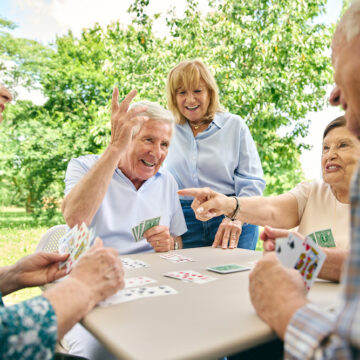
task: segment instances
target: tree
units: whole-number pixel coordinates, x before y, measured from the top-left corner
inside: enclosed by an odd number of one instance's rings
[[[212,70],[220,89],[220,99],[224,108],[243,117],[249,126],[258,148],[267,182],[267,194],[281,193],[292,187],[303,178],[298,157],[306,145],[301,142],[308,130],[307,112],[320,109],[325,100],[325,85],[331,82],[331,66],[327,52],[330,42],[330,28],[312,21],[324,10],[325,0],[275,0],[227,0],[211,2],[212,11],[204,15],[199,12],[196,1],[190,0],[184,16],[180,18],[173,12],[166,14],[170,37],[162,38],[154,36],[153,25],[158,15],[151,17],[145,13],[149,0],[135,0],[129,11],[136,15],[133,24],[124,29],[118,21],[103,29],[97,24],[83,31],[81,37],[75,38],[71,32],[58,38],[51,48],[43,49],[34,45],[34,50],[44,61],[30,69],[26,76],[34,76],[48,101],[40,108],[25,102],[19,111],[11,110],[12,119],[6,125],[16,144],[16,155],[9,158],[2,168],[8,169],[16,164],[21,171],[23,182],[33,194],[30,198],[31,208],[40,213],[51,197],[54,205],[61,197],[64,186],[62,181],[67,163],[72,157],[102,151],[109,138],[109,106],[113,86],[119,86],[121,97],[135,87],[139,94],[137,99],[146,99],[166,105],[165,92],[166,76],[170,69],[181,60],[187,58],[201,58]],[[21,135],[23,124],[31,116],[33,124],[27,135]],[[16,71],[26,71],[25,62],[18,61]],[[19,52],[15,55],[20,59],[28,54]]]

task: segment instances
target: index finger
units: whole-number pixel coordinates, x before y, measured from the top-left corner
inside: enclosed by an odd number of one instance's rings
[[[133,89],[126,95],[124,99],[120,104],[120,111],[125,112],[127,111],[131,102],[134,98],[136,96],[137,92],[135,89]]]
[[[205,189],[197,188],[188,188],[184,189],[178,190],[178,194],[182,196],[190,196],[194,197],[203,196],[207,195],[207,191]]]

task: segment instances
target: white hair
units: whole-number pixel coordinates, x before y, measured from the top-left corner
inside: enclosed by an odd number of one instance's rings
[[[174,134],[175,120],[174,115],[168,110],[167,110],[157,103],[148,101],[141,101],[131,105],[131,109],[138,107],[142,107],[144,106],[148,109],[138,114],[138,116],[145,116],[149,117],[149,119],[169,124],[171,129],[171,134]],[[140,130],[141,126],[134,126],[133,133],[134,137]]]
[[[353,0],[353,1],[348,9],[345,13],[340,20],[336,30],[336,32],[342,35],[342,40],[344,40],[348,43],[349,42],[358,35],[360,34],[360,0]]]

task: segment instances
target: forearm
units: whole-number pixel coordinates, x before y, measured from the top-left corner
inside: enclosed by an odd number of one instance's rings
[[[346,259],[349,253],[347,250],[340,249],[322,248],[326,255],[326,259],[319,274],[319,277],[326,280],[335,281],[340,281],[342,270]]]
[[[81,180],[66,196],[63,203],[62,208],[63,215],[68,225],[72,227],[77,224],[84,222],[89,225],[101,204],[104,198],[106,193],[115,169],[118,167],[119,159],[119,151],[114,149],[110,144],[96,163],[90,170]]]
[[[272,197],[267,197],[257,196],[255,197],[243,197],[239,198],[240,208],[237,215],[237,219],[244,223],[244,222],[257,225],[263,226],[267,225],[278,228],[290,229],[298,225],[297,208],[295,212],[292,205],[286,203],[282,204],[278,203],[276,196]]]
[[[75,279],[67,279],[62,282],[53,286],[44,292],[43,296],[49,300],[53,307],[56,314],[58,325],[58,339],[61,339],[67,331],[78,322],[96,305],[95,300],[87,287]]]
[[[11,266],[7,266],[0,268],[0,290],[1,292],[4,296],[19,289],[19,286],[16,277],[16,265],[9,265]]]

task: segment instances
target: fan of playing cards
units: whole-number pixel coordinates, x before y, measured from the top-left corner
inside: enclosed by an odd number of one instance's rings
[[[290,268],[294,268],[299,271],[305,283],[307,290],[309,290],[318,275],[325,260],[326,255],[316,244],[310,237],[306,237],[304,241],[293,233],[290,233],[289,238],[280,238],[276,239],[276,253],[278,258],[283,265]]]
[[[95,235],[93,229],[88,229],[85,223],[82,223],[79,228],[77,224],[65,234],[59,241],[59,254],[70,254],[66,261],[60,263],[59,268],[66,266],[66,272],[68,273],[79,258],[82,254],[88,250],[92,243]]]

